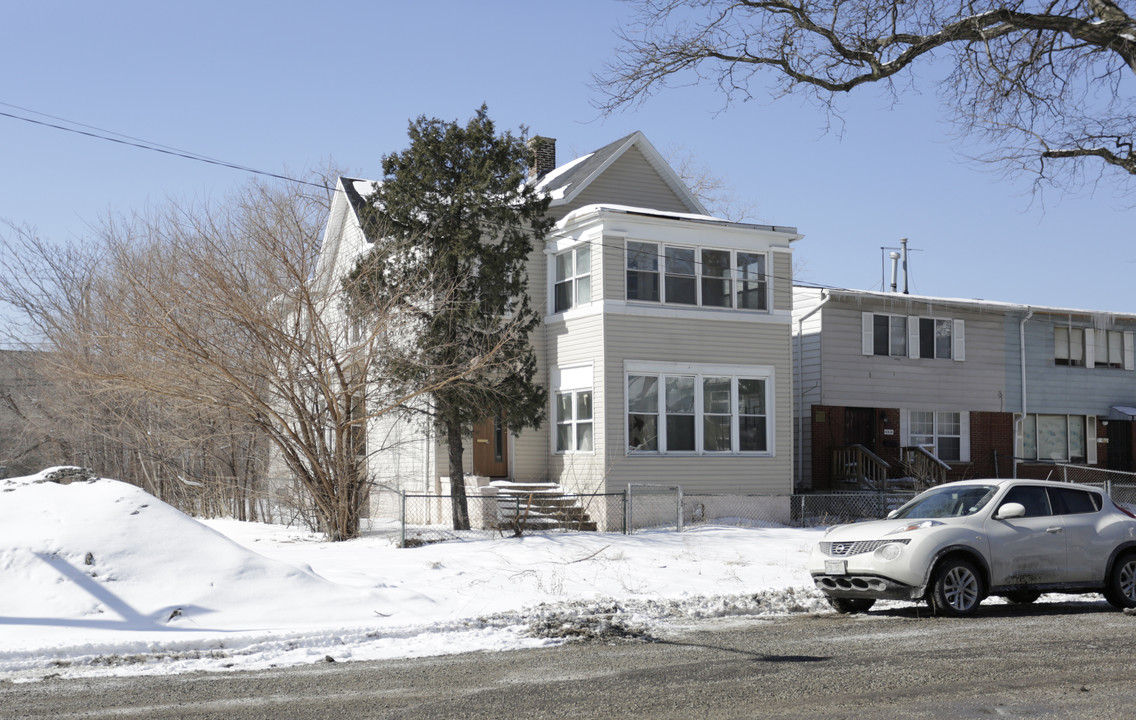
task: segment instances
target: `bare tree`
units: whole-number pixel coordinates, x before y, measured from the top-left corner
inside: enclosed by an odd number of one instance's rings
[[[882,83],[894,96],[923,82],[935,83],[961,134],[987,142],[997,149],[983,157],[1013,172],[1035,173],[1037,181],[1074,186],[1107,174],[1127,188],[1135,175],[1133,91],[1136,69],[1136,25],[1131,0],[972,1],[941,3],[892,0],[630,0],[637,8],[635,23],[621,32],[622,44],[614,60],[594,79],[601,95],[596,105],[606,113],[641,101],[668,85],[711,80],[729,103],[748,100],[767,89],[756,85],[765,76],[771,96],[809,95],[827,111],[836,112],[835,98],[865,84]],[[933,72],[946,67],[947,77],[926,81],[914,75],[919,66]]]
[[[368,492],[367,455],[381,449],[366,447],[367,422],[495,363],[494,347],[470,361],[435,370],[430,384],[393,395],[374,371],[388,338],[401,336],[404,318],[381,303],[370,306],[365,318],[347,313],[345,282],[319,261],[319,226],[326,197],[308,195],[292,186],[251,185],[224,203],[195,206],[171,205],[159,214],[105,222],[95,238],[60,250],[24,232],[4,242],[0,295],[24,312],[46,348],[45,362],[86,396],[93,424],[121,422],[124,416],[139,426],[136,443],[179,420],[197,428],[199,444],[210,433],[232,434],[234,428],[267,439],[282,464],[308,494],[320,527],[333,540],[355,537]],[[171,469],[151,460],[159,453],[141,447],[132,460],[149,472],[143,483],[154,484]],[[446,288],[434,288],[444,303]],[[249,453],[233,453],[236,464]],[[181,451],[195,452],[191,441]]]
[[[680,146],[672,146],[665,153],[668,162],[698,200],[706,207],[709,212],[730,221],[741,222],[752,217],[756,209],[754,202],[740,200],[735,193],[733,187],[721,176],[716,174],[696,158],[693,152]]]

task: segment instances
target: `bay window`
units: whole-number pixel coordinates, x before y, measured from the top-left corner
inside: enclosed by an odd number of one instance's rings
[[[554,312],[560,312],[591,302],[591,270],[590,247],[585,244],[557,254],[554,260],[555,281],[554,288]]]
[[[713,454],[768,453],[771,447],[771,427],[768,416],[769,394],[772,389],[772,370],[768,368],[750,368],[739,366],[679,366],[630,363],[626,379],[627,399],[627,444],[629,454],[665,453]]]
[[[677,246],[628,240],[626,256],[626,296],[628,300],[716,308],[739,309],[768,311],[769,307],[765,254],[718,249]]]

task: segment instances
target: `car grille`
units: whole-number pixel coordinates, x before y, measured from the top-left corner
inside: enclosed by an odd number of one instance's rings
[[[907,545],[911,539],[891,539],[889,540],[854,541],[839,541],[835,542],[821,541],[820,548],[822,553],[831,556],[849,556],[872,552],[883,545],[895,543]]]

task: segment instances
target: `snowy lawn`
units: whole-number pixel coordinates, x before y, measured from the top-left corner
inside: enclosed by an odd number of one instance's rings
[[[316,662],[392,658],[544,646],[577,637],[650,636],[673,624],[723,616],[775,616],[798,612],[830,612],[803,570],[806,553],[822,532],[814,529],[705,527],[684,532],[643,532],[632,536],[574,533],[439,544],[407,549],[395,548],[396,527],[384,526],[355,541],[331,544],[312,533],[279,526],[189,518],[133,486],[111,480],[58,485],[36,476],[0,481],[0,679],[33,680],[53,675],[136,674],[255,668]]]

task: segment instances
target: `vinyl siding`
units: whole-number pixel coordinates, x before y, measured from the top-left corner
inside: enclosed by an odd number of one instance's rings
[[[1117,368],[1096,368],[1060,366],[1054,363],[1054,324],[1069,326],[1068,320],[1042,315],[1036,316],[1026,323],[1027,391],[1027,412],[1044,414],[1107,415],[1110,407],[1115,405],[1136,406],[1136,372]],[[1012,403],[1008,410],[1021,411],[1020,367],[1016,351],[1018,343],[1018,322],[1008,320],[1006,325],[1007,345],[1012,338],[1015,350],[1012,363],[1007,368],[1007,395]],[[1132,332],[1136,327],[1130,324],[1119,324],[1109,329]],[[1073,327],[1092,327],[1074,322]]]
[[[680,318],[649,317],[641,315],[607,315],[606,320],[606,372],[604,378],[607,484],[610,491],[622,491],[629,483],[680,484],[686,492],[759,493],[782,494],[792,492],[792,466],[791,375],[788,322],[737,323]],[[630,456],[626,454],[624,364],[626,360],[636,361],[769,366],[773,368],[772,406],[768,411],[774,431],[773,457],[719,456]]]
[[[834,299],[821,311],[824,341],[821,350],[823,381],[821,405],[956,411],[1003,411],[1006,361],[1004,324],[1002,314],[964,312],[956,309],[938,309],[922,303],[905,303],[901,299],[890,305],[872,305],[842,302]],[[862,317],[864,312],[903,314],[913,317],[959,318],[965,321],[965,361],[867,355],[862,354]]]
[[[811,411],[812,406],[819,403],[822,395],[821,350],[821,315],[819,311],[798,324],[798,319],[803,318],[818,307],[822,301],[821,290],[809,288],[795,288],[793,302],[794,366],[794,429],[795,433],[794,454],[796,480],[798,484],[807,485],[811,483],[812,472],[811,453],[812,434]]]
[[[661,178],[637,147],[631,147],[594,180],[571,203],[556,209],[560,216],[578,208],[593,204],[614,204],[686,213],[693,211],[682,200]]]
[[[770,272],[771,276],[769,280],[772,288],[772,310],[791,312],[793,308],[792,265],[792,254],[787,252],[770,252]]]
[[[604,345],[604,316],[597,314],[546,325],[549,368],[563,368],[592,363],[593,417],[593,431],[594,453],[556,454],[554,441],[555,425],[555,388],[549,387],[549,422],[541,431],[545,441],[550,479],[560,483],[570,491],[587,494],[604,492],[605,454],[606,402],[602,382],[605,370]]]

